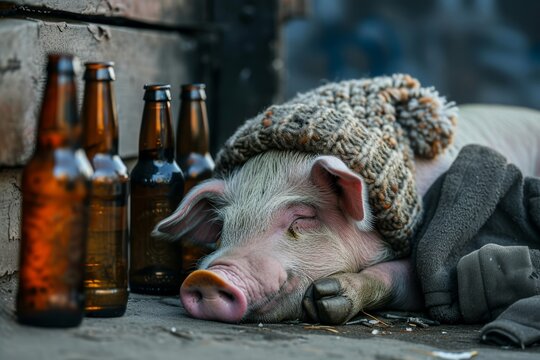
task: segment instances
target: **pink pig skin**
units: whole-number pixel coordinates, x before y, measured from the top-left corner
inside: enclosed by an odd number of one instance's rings
[[[403,310],[416,310],[422,308],[422,299],[409,259],[393,260],[392,252],[373,228],[364,181],[335,157],[285,152],[268,152],[250,160],[232,176],[223,180],[211,180],[196,187],[188,194],[175,213],[157,226],[156,232],[175,238],[186,235],[197,241],[209,242],[221,240],[217,251],[201,261],[199,268],[187,278],[181,289],[181,299],[188,313],[197,318],[229,322],[252,321],[272,322],[297,319],[334,324],[344,323],[362,310],[385,307]],[[505,107],[471,107],[463,111],[470,117],[462,116],[454,144],[446,153],[433,160],[416,159],[416,175],[418,191],[423,195],[439,175],[446,171],[462,146],[471,143],[479,143],[499,150],[529,175],[540,175],[540,117],[537,112]]]

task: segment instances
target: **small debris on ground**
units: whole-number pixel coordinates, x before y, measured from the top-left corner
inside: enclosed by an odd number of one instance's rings
[[[340,332],[332,326],[320,325],[310,325],[308,326],[304,326],[304,329],[309,330],[321,330],[330,332],[338,334]]]
[[[371,318],[372,319],[377,321],[382,324],[386,327],[390,327],[391,325],[388,324],[374,316],[364,311],[362,311],[363,314]]]
[[[374,335],[391,335],[392,333],[393,332],[383,330],[379,330],[375,329],[371,331],[371,334]]]
[[[356,325],[358,324],[366,326],[371,328],[373,326],[367,318],[362,318],[358,319],[355,319],[348,322],[344,325]]]
[[[168,329],[164,329],[167,330],[171,335],[187,340],[194,340],[195,338],[191,332],[189,331],[177,331],[179,330],[175,327],[172,327]]]
[[[423,327],[421,328],[426,328],[430,326],[437,326],[441,324],[437,321],[421,317],[406,316],[398,315],[390,313],[384,313],[382,316],[387,319],[400,320],[402,320],[406,322],[411,325],[413,324],[416,326]]]
[[[433,351],[428,354],[437,358],[448,360],[464,360],[471,359],[476,356],[478,355],[478,351],[462,352],[449,352],[437,351]]]

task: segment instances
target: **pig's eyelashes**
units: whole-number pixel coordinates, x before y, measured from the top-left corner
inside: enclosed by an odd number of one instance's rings
[[[298,240],[298,235],[296,231],[294,230],[292,226],[288,229],[288,233],[290,237],[296,240],[297,238]]]
[[[298,239],[299,235],[302,231],[313,229],[317,227],[319,223],[316,217],[300,217],[295,220],[291,225],[288,230],[288,234],[294,239]]]

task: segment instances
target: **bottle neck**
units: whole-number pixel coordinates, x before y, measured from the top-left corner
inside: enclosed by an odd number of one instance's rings
[[[85,90],[82,110],[81,114],[83,125],[83,146],[90,160],[98,153],[104,153],[114,155],[118,153],[118,119],[116,109],[116,103],[114,94],[112,81],[100,80],[87,80],[85,84]]]
[[[139,159],[145,159],[170,161],[174,161],[174,142],[172,130],[170,101],[146,101],[144,107],[139,140]]]
[[[58,73],[49,73],[45,90],[39,119],[37,145],[37,149],[54,149],[64,147],[68,147],[75,148],[80,146],[81,127],[79,121],[77,111],[76,90],[75,79],[73,75]]]
[[[204,155],[209,153],[209,135],[207,115],[206,105],[203,100],[195,100],[183,99],[181,106],[178,128],[177,145],[177,157],[183,157],[187,156],[191,153],[196,153]]]

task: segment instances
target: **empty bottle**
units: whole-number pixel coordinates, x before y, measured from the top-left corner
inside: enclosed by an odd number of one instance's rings
[[[22,208],[19,283],[16,304],[17,319],[20,323],[48,327],[71,327],[80,324],[84,311],[84,289],[83,285],[88,199],[92,169],[80,145],[81,128],[77,112],[75,73],[76,58],[69,55],[49,55],[47,68],[48,76],[39,118],[36,149],[32,157],[23,170],[22,179]]]
[[[186,193],[201,181],[211,178],[214,167],[214,162],[209,152],[209,130],[206,105],[205,84],[186,84],[181,87],[181,104],[177,135],[176,158],[184,174],[185,180],[184,192]],[[208,244],[198,244],[191,242],[187,237],[181,240],[182,246],[182,277],[184,278],[192,271],[196,269],[196,264],[200,258],[212,252],[215,248]]]
[[[183,195],[184,179],[182,172],[174,160],[174,136],[172,128],[170,102],[171,98],[170,85],[146,85],[144,98],[145,102],[139,140],[139,159],[131,174],[131,208],[130,277],[130,289],[134,292],[150,294],[171,294],[178,293],[181,283],[180,273],[181,269],[181,262],[180,243],[152,237],[151,233],[155,225],[174,211],[178,205]]]
[[[87,63],[84,75],[85,89],[82,111],[83,133],[83,146],[94,170],[92,181],[92,193],[90,199],[88,233],[86,256],[85,292],[86,296],[85,310],[87,316],[106,317],[122,316],[125,312],[128,298],[127,247],[128,226],[127,219],[129,183],[127,169],[118,155],[118,120],[113,85],[115,75],[112,62]]]

